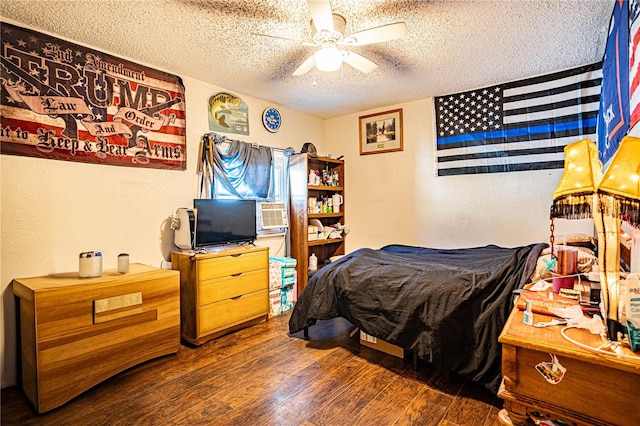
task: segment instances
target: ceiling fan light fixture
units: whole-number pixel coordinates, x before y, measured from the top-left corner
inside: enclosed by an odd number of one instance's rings
[[[341,52],[334,46],[328,46],[320,48],[314,55],[315,63],[317,68],[322,71],[329,72],[335,71],[339,69],[341,65],[343,60],[343,56]]]

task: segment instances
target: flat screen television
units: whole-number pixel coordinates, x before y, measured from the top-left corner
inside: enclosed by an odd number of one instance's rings
[[[256,202],[252,200],[220,199],[194,199],[194,207],[196,211],[195,244],[196,248],[202,248],[219,245],[253,242],[256,238],[257,233],[256,218]]]

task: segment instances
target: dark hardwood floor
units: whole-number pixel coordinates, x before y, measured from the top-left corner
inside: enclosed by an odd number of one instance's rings
[[[289,312],[249,328],[227,335],[198,347],[183,346],[178,353],[147,362],[124,372],[91,389],[59,408],[41,415],[37,414],[18,387],[2,389],[1,423],[8,425],[200,425],[367,425],[498,425],[498,414],[503,402],[479,386],[446,375],[423,362],[415,373],[409,360],[403,360],[360,345],[357,333],[350,337],[354,327],[344,319],[322,321],[310,329],[310,340],[304,340],[302,333],[288,336]]]

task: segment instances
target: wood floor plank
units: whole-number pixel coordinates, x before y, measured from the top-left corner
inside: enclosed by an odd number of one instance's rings
[[[235,369],[215,377],[215,381],[225,383],[219,389],[200,392],[207,397],[202,399],[198,405],[206,405],[208,400],[222,401],[235,408],[242,407],[224,415],[224,419],[218,419],[218,423],[225,424],[246,424],[250,421],[256,421],[256,414],[270,411],[265,407],[250,407],[251,415],[244,419],[243,413],[249,412],[248,408],[251,404],[256,405],[266,396],[276,393],[281,393],[279,386],[287,389],[287,379],[301,369],[327,355],[327,350],[313,350],[314,343],[298,339],[289,339],[289,344],[276,348],[273,353],[265,354],[256,361],[250,361],[243,365],[240,375]],[[172,424],[178,424],[184,421],[190,424],[200,419],[203,414],[212,415],[210,411],[204,410],[197,406],[192,409],[181,413],[171,419]],[[272,408],[277,409],[283,401],[278,401]]]
[[[251,371],[263,369],[277,361],[279,357],[272,349],[278,349],[289,343],[289,337],[280,335],[268,338],[261,346],[262,350],[257,346],[248,347],[242,352],[242,356],[212,356],[213,362],[198,363],[189,372],[167,382],[162,388],[154,387],[142,393],[125,407],[127,422],[143,422],[149,425],[159,419],[169,419],[179,414],[184,410],[180,404],[170,404],[165,401],[185,400],[200,401],[203,395],[213,395],[219,398],[208,398],[212,403],[208,410],[221,414],[231,411],[232,407],[219,395],[227,393],[233,393],[233,387],[238,383],[246,383],[246,377],[251,375]],[[140,404],[155,408],[144,412],[128,408]],[[219,384],[225,382],[225,387]],[[266,349],[266,355],[263,354]]]
[[[355,415],[365,409],[369,403],[393,381],[398,377],[396,372],[390,370],[384,366],[384,362],[388,360],[392,356],[388,355],[379,364],[373,363],[366,363],[356,376],[355,374],[353,383],[345,387],[341,392],[337,392],[335,397],[322,406],[316,408],[316,413],[309,418],[310,422],[317,425],[332,425],[339,424],[344,418],[344,413],[352,413]]]
[[[318,369],[312,367],[314,375],[306,375],[306,384],[297,388],[287,404],[279,413],[284,422],[299,422],[309,417],[326,406],[331,404],[334,398],[354,383],[371,362],[378,362],[386,356],[382,353],[368,353],[368,359],[341,348],[338,352],[346,358],[343,362],[335,363],[321,362]],[[302,375],[308,372],[303,370]]]
[[[309,350],[302,344],[292,341],[291,343],[267,354],[254,362],[249,362],[242,366],[239,371],[234,370],[221,374],[206,382],[206,386],[217,386],[217,389],[213,389],[203,392],[207,400],[213,400],[222,402],[231,407],[237,409],[255,400],[260,400],[266,395],[277,393],[279,386],[287,380],[290,375],[316,361],[319,354]],[[219,386],[220,381],[225,386]]]
[[[466,381],[456,398],[456,409],[448,411],[445,420],[457,425],[484,425],[490,412],[495,400],[494,396],[490,395],[482,388],[478,385]]]
[[[406,407],[409,406],[418,393],[427,386],[426,381],[424,376],[419,376],[408,367],[393,380],[362,410],[354,417],[353,426],[391,425],[402,415]]]
[[[454,397],[459,393],[465,382],[465,380],[457,376],[438,369],[429,364],[422,367],[429,371],[431,375],[428,384],[430,387],[440,392]]]
[[[503,406],[498,402],[500,401],[497,397],[491,408],[484,425],[487,426],[502,426],[498,418],[498,414]]]
[[[104,382],[57,409],[38,415],[19,388],[2,389],[1,411],[2,425],[160,425],[283,425],[298,426],[351,425],[376,426],[418,424],[452,426],[471,424],[496,426],[501,401],[478,386],[468,384],[421,362],[418,371],[413,371],[410,359],[403,360],[369,348],[360,347],[356,328],[343,318],[319,322],[309,329],[310,338],[306,341],[302,334],[288,335],[288,313],[195,347],[184,345],[176,354],[155,359],[130,369]]]
[[[406,406],[402,413],[393,424],[395,426],[418,425],[437,425],[444,417],[447,411],[451,408],[455,401],[455,397],[440,392],[428,386],[424,386],[416,395],[414,399]]]
[[[129,423],[145,418],[150,413],[156,413],[161,411],[167,416],[166,410],[172,411],[174,407],[165,403],[178,398],[194,401],[198,400],[203,383],[212,380],[220,375],[239,368],[246,362],[240,357],[231,356],[222,358],[211,357],[207,362],[198,362],[186,369],[181,369],[178,360],[173,360],[174,364],[172,369],[167,363],[157,365],[159,371],[170,369],[176,371],[182,370],[180,374],[172,374],[162,381],[163,386],[158,386],[158,377],[143,375],[139,381],[128,384],[123,390],[134,397],[118,403],[106,404],[95,417],[97,424],[106,424],[114,412],[118,412],[122,419]],[[277,340],[279,345],[286,341],[286,335],[285,338],[275,337],[266,342],[267,347]],[[80,420],[83,413],[79,412],[75,416],[63,420],[76,421]],[[250,348],[246,350],[257,357],[259,350]],[[143,411],[138,408],[147,406],[148,410]],[[219,386],[212,386],[216,391]],[[139,385],[146,383],[146,387]],[[99,403],[105,400],[100,398]]]
[[[14,386],[2,390],[1,400],[2,404],[0,415],[0,419],[4,425],[5,424],[4,420],[11,419],[12,424],[26,424],[34,415],[34,410],[27,399],[19,388]]]
[[[300,411],[308,410],[313,413],[313,400],[308,399],[310,383],[314,383],[318,387],[333,385],[333,379],[326,376],[327,366],[333,366],[341,364],[354,355],[341,347],[323,351],[325,356],[300,371],[289,376],[285,382],[281,384],[277,391],[270,394],[266,393],[260,398],[240,407],[224,419],[223,424],[237,425],[258,424],[299,425],[303,419],[298,416],[299,411],[292,408],[297,407]]]

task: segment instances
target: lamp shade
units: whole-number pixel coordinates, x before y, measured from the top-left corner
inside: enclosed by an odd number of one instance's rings
[[[593,201],[593,196],[596,192],[602,178],[602,165],[598,157],[598,150],[596,144],[588,139],[584,139],[565,146],[564,172],[559,184],[553,194],[553,204],[551,210],[551,217],[571,219],[589,218],[591,214],[591,205]]]
[[[619,147],[611,161],[598,188],[599,197],[603,212],[627,221],[634,227],[640,228],[640,138],[626,136],[621,141]]]

